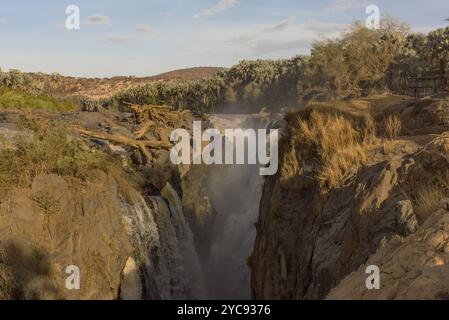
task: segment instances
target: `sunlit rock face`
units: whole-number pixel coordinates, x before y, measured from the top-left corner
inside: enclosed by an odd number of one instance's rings
[[[395,141],[375,140],[364,147],[367,156],[364,163],[355,168],[349,168],[338,185],[325,190],[316,178],[323,166],[314,158],[306,159],[299,146],[301,133],[297,122],[291,121],[281,144],[281,164],[278,174],[266,179],[262,194],[256,240],[251,263],[253,298],[260,299],[438,299],[447,297],[447,282],[449,278],[446,253],[447,231],[447,178],[449,173],[447,126],[448,105],[446,101],[429,99],[422,101],[395,101],[393,108],[401,120],[403,135]],[[366,284],[369,266],[377,266],[380,271],[380,290],[370,290]],[[374,109],[380,137],[383,124],[383,109]],[[351,114],[351,106],[347,105],[345,110],[349,119],[357,119],[360,114]],[[387,106],[389,97],[374,99],[377,105]],[[427,126],[418,126],[417,119],[428,124]]]
[[[3,298],[34,299],[116,299],[119,293],[121,272],[132,249],[122,223],[122,214],[119,194],[116,181],[99,172],[96,181],[87,185],[67,181],[57,175],[43,175],[35,177],[30,188],[16,190],[1,206],[0,213],[2,220],[0,229],[1,257],[2,266],[0,275],[3,279],[0,290]],[[66,286],[66,268],[72,264],[79,268],[80,290],[69,290]]]

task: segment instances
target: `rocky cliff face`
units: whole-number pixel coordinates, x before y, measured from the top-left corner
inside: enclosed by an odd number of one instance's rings
[[[167,142],[172,128],[187,127],[193,121],[189,112],[157,116],[164,122],[158,127],[146,127],[144,115],[140,124],[133,123],[133,115],[109,112],[53,114],[36,113],[22,125],[19,113],[10,112],[0,113],[0,299],[189,299],[213,297],[247,297],[249,273],[245,264],[251,265],[252,297],[259,299],[306,299],[447,298],[447,253],[448,249],[447,224],[449,195],[449,103],[444,100],[417,100],[401,97],[375,97],[370,99],[313,105],[303,111],[288,114],[280,146],[280,165],[278,173],[264,180],[253,255],[249,256],[253,240],[261,180],[256,167],[174,167],[170,165],[168,150],[161,148],[144,148],[135,141]],[[380,271],[380,290],[367,290],[367,266],[377,266]],[[69,265],[80,269],[80,290],[72,290],[66,286]],[[53,131],[62,123],[75,131]],[[136,138],[136,125],[141,138]],[[46,123],[45,129],[35,129]]]
[[[118,296],[120,285],[120,275],[127,258],[131,253],[131,247],[125,232],[117,183],[103,173],[99,173],[98,178],[87,186],[83,186],[74,181],[70,182],[57,175],[40,175],[33,180],[30,187],[16,190],[3,202],[0,212],[1,220],[0,237],[1,251],[0,294],[2,298],[39,299],[113,299]],[[80,271],[80,290],[69,290],[66,286],[66,267],[76,265]]]
[[[192,232],[182,204],[181,174],[189,175],[170,165],[168,150],[157,148],[150,151],[135,146],[135,124],[132,115],[104,111],[92,113],[71,113],[63,114],[3,112],[0,118],[0,179],[2,183],[0,202],[0,298],[7,299],[183,299],[204,297],[204,288]],[[155,128],[145,128],[140,139],[166,143],[171,129],[191,125],[192,121],[190,113],[171,113],[165,110],[158,113],[161,124]],[[74,266],[79,270],[79,289],[66,285]],[[188,190],[192,195],[189,199],[193,205],[201,200]]]
[[[446,197],[435,211],[427,219],[416,233],[406,238],[398,237],[393,238],[382,246],[376,253],[372,255],[364,265],[352,273],[330,292],[326,299],[445,299],[449,299],[448,262],[448,220],[449,214]],[[376,265],[381,269],[380,290],[367,290],[365,285],[366,277],[365,269],[369,265]]]
[[[259,299],[276,299],[415,298],[447,298],[447,282],[449,278],[447,267],[447,208],[449,160],[447,135],[441,134],[448,129],[449,102],[433,100],[416,101],[389,97],[339,104],[330,107],[318,105],[298,114],[289,115],[281,146],[281,167],[277,175],[266,179],[261,203],[256,242],[252,259],[252,285],[253,297]],[[370,264],[380,268],[380,290],[368,290],[365,283],[368,276],[365,271]],[[401,122],[400,136],[387,139],[390,122],[386,120],[393,112]],[[326,125],[326,132],[337,132],[331,139],[315,128]],[[350,139],[349,128],[344,121],[348,121],[356,134]],[[327,114],[333,122],[327,122],[316,113]],[[317,132],[317,142],[306,144],[315,137],[310,133]],[[326,142],[332,151],[325,149]]]
[[[192,126],[193,116],[188,112],[173,112],[165,107],[146,106],[138,109],[135,114],[117,113],[108,111],[56,113],[34,112],[30,114],[10,111],[0,114],[0,218],[0,298],[45,299],[155,299],[250,298],[250,271],[247,265],[254,240],[262,179],[257,165],[237,166],[172,166],[167,148],[159,147],[167,144],[172,129]],[[228,128],[265,127],[269,119],[265,114],[245,117],[228,115],[212,117],[212,124],[220,129]],[[65,271],[70,265],[80,269],[80,289],[71,290],[65,286],[69,275]]]

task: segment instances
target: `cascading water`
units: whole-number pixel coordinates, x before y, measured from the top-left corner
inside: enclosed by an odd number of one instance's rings
[[[160,258],[164,261],[161,265],[166,267],[169,273],[171,296],[175,299],[200,299],[205,298],[205,292],[202,274],[197,253],[194,244],[193,235],[185,217],[182,207],[182,203],[177,192],[168,183],[162,192],[162,197],[151,197],[155,210],[155,218],[159,230],[161,246]]]
[[[214,225],[210,256],[203,265],[208,291],[208,299],[251,299],[250,280],[250,271],[247,261],[251,254],[256,235],[256,229],[255,225],[258,219],[260,198],[262,189],[263,178],[259,173],[260,165],[228,165],[224,166],[216,166],[209,178],[210,196],[213,205],[218,213]],[[209,118],[213,126],[223,132],[224,129],[254,129],[265,128],[267,121],[259,117],[254,119],[249,116],[235,115],[214,115]]]
[[[226,171],[224,176],[211,178],[218,187],[213,191],[212,201],[218,213],[214,227],[210,257],[204,268],[207,279],[210,299],[250,299],[250,272],[247,262],[250,255],[251,255],[256,234],[255,224],[258,219],[258,211],[262,185],[262,180],[259,174],[259,166],[241,166],[239,167],[229,167]]]
[[[132,200],[122,201],[122,209],[127,222],[128,233],[135,249],[135,257],[127,262],[122,277],[121,298],[172,299],[251,299],[250,280],[250,271],[247,262],[251,255],[256,235],[256,230],[263,179],[259,171],[260,165],[218,165],[209,170],[207,181],[208,196],[217,213],[209,241],[210,250],[199,256],[195,247],[194,236],[184,214],[182,202],[178,194],[168,182],[159,196],[153,196],[145,198],[139,194],[133,195]],[[265,128],[268,120],[261,116],[223,115],[214,115],[210,117],[212,126],[223,132],[224,129],[254,129]]]
[[[129,235],[135,250],[134,258],[139,269],[137,277],[133,275],[136,271],[131,268],[125,271],[131,275],[122,275],[128,281],[123,281],[121,290],[123,299],[135,299],[139,298],[150,299],[200,299],[205,297],[203,281],[197,255],[194,246],[193,236],[183,213],[181,200],[172,186],[168,183],[163,190],[162,195],[149,197],[147,201],[139,194],[135,195],[133,201],[122,201],[122,207]],[[125,282],[126,287],[122,287]]]

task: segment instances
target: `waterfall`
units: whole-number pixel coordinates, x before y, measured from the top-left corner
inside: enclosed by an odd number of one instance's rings
[[[173,299],[201,299],[205,297],[204,287],[202,273],[194,244],[193,234],[186,220],[182,207],[182,203],[177,193],[169,183],[162,191],[162,197],[151,197],[155,211],[155,218],[159,230],[161,247],[160,258],[163,265],[170,281],[171,295]]]
[[[121,290],[121,299],[138,299],[140,298],[161,299],[165,293],[158,291],[164,287],[157,280],[152,278],[153,271],[157,270],[157,255],[160,245],[159,235],[156,223],[153,216],[153,212],[149,207],[142,195],[136,191],[129,190],[130,194],[125,198],[123,196],[120,202],[127,232],[132,245],[134,249],[134,256],[129,258],[122,273]]]
[[[262,179],[259,175],[259,166],[233,166],[226,169],[226,173],[221,179],[212,178],[217,186],[213,191],[212,202],[218,213],[212,238],[210,259],[205,267],[210,293],[210,299],[250,299],[250,271],[247,261],[251,254],[256,235],[255,223],[258,219],[262,183]]]
[[[194,246],[192,233],[185,219],[180,198],[171,185],[167,184],[160,196],[149,197],[146,201],[143,196],[138,193],[132,194],[131,200],[122,199],[121,204],[128,234],[130,238],[135,251],[134,256],[128,260],[122,275],[121,299],[162,299],[166,300],[187,299],[200,299],[205,297],[202,274]]]
[[[208,196],[217,213],[211,234],[208,253],[200,257],[195,247],[194,236],[183,211],[183,204],[176,191],[168,182],[159,196],[144,197],[136,191],[121,201],[128,234],[135,250],[134,256],[129,258],[122,273],[121,299],[128,299],[247,299],[251,299],[250,280],[250,271],[247,261],[251,255],[256,235],[255,225],[258,220],[259,206],[263,182],[259,165],[217,165],[208,171],[207,184]],[[266,127],[268,119],[258,116],[254,117],[238,115],[216,115],[211,117],[211,124],[222,131],[226,128],[233,129],[257,129]]]
[[[209,299],[251,299],[250,280],[250,271],[247,261],[251,255],[256,235],[256,229],[255,225],[258,220],[259,208],[263,182],[263,178],[259,174],[259,165],[227,165],[225,166],[216,166],[216,170],[212,170],[212,174],[209,178],[210,197],[213,205],[217,212],[211,243],[211,253],[203,267],[208,290]],[[212,115],[210,119],[213,126],[223,132],[224,129],[243,129],[250,128],[254,129],[265,128],[267,121],[260,117],[254,117],[239,115]]]

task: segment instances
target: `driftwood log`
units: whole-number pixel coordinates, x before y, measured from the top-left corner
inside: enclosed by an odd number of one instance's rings
[[[153,149],[164,149],[169,150],[172,146],[172,144],[166,142],[154,140],[139,140],[120,135],[109,134],[107,133],[94,131],[77,127],[72,128],[79,134],[91,137],[98,139],[110,141],[115,143],[129,146],[135,149],[139,149],[149,162],[153,159],[151,152],[146,148]]]
[[[170,106],[152,105],[138,105],[126,103],[130,108],[133,112],[136,118],[136,122],[139,126],[139,129],[135,130],[134,133],[137,139],[141,138],[152,128],[156,128],[161,126],[166,127],[173,127],[180,121],[182,115],[189,112],[188,110],[173,110]]]
[[[145,140],[143,138],[151,128],[166,127],[175,127],[182,119],[182,115],[190,112],[187,110],[174,111],[170,106],[148,105],[138,105],[126,103],[134,113],[136,119],[136,123],[139,127],[139,129],[133,131],[134,138],[127,137],[122,135],[111,134],[103,132],[100,132],[78,127],[71,127],[79,134],[98,139],[105,140],[130,147],[139,150],[146,159],[148,163],[154,159],[150,149],[164,149],[168,150],[172,147],[172,143],[155,140]]]

